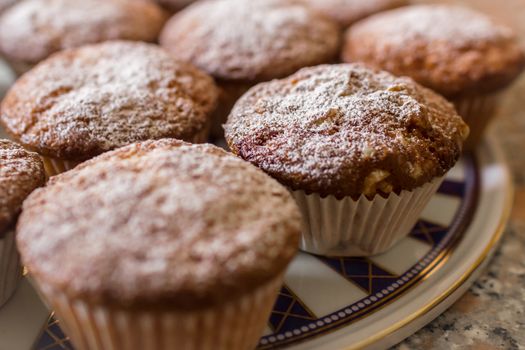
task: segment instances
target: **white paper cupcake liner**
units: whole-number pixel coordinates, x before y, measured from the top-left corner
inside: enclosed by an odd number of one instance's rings
[[[483,138],[484,133],[490,122],[496,114],[499,103],[501,99],[501,93],[493,93],[491,94],[487,94],[475,96],[470,96],[454,99],[452,100],[458,112],[470,129],[470,133],[468,138],[464,144],[464,150],[474,150]]]
[[[0,240],[0,307],[12,296],[20,280],[22,273],[22,269],[18,253],[16,248],[15,237],[15,230],[9,230]]]
[[[292,193],[301,210],[303,217],[303,227],[300,248],[305,251],[319,255],[332,256],[366,256],[378,254],[386,251],[408,234],[415,224],[425,206],[436,192],[444,178],[436,178],[432,182],[410,191],[402,191],[399,195],[392,193],[387,198],[377,195],[371,201],[362,195],[357,201],[348,196],[340,200],[332,196],[322,197],[317,194],[307,194],[303,191],[293,191]]]
[[[221,306],[192,312],[168,311],[133,311],[90,304],[81,300],[72,300],[66,295],[51,288],[40,286],[43,294],[55,311],[55,315],[78,350],[167,350],[175,349],[226,350],[254,349],[263,331],[283,280],[283,275],[260,287],[248,295]]]
[[[44,156],[41,156],[46,174],[47,177],[51,177],[72,169],[81,163],[79,162],[63,160]]]

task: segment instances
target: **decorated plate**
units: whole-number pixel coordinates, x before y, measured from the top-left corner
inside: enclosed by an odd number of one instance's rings
[[[400,341],[426,324],[442,312],[470,286],[490,257],[500,238],[510,209],[512,190],[509,173],[495,142],[487,141],[474,156],[465,156],[450,172],[438,192],[423,212],[411,234],[385,254],[367,258],[324,257],[300,253],[290,266],[264,333],[258,344],[259,349],[289,348],[294,349],[385,348]],[[0,311],[0,350],[23,349],[73,349],[58,323],[42,303],[28,282],[24,280],[14,297]]]

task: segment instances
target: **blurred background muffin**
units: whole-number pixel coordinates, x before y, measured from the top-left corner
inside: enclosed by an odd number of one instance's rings
[[[504,26],[495,23],[485,15],[463,7],[444,5],[420,5],[407,7],[378,14],[357,23],[348,29],[342,54],[343,60],[347,62],[362,62],[374,67],[387,70],[397,75],[408,76],[443,95],[455,104],[460,114],[471,128],[471,133],[466,144],[466,149],[473,149],[481,140],[484,130],[495,113],[500,93],[515,80],[525,66],[525,56],[512,30]]]
[[[65,49],[103,41],[121,39],[151,42],[155,42],[167,16],[158,5],[144,1],[116,0],[25,0],[19,2],[4,12],[0,18],[0,51],[18,73],[24,72],[53,53]]]
[[[0,139],[0,308],[8,300],[15,290],[22,275],[22,268],[15,242],[15,226],[24,200],[34,189],[43,185],[45,180],[43,164],[37,154],[24,150],[21,146],[7,140]]]
[[[259,82],[284,77],[303,67],[329,62],[335,59],[339,48],[340,33],[337,25],[316,12],[303,6],[281,4],[271,1],[217,0],[196,3],[178,13],[168,21],[161,34],[160,43],[177,57],[192,63],[213,76],[222,90],[213,130],[214,137],[222,135],[221,126],[236,100],[250,87]]]
[[[301,220],[299,211],[289,192],[277,182],[255,167],[215,146],[207,145],[192,145],[176,140],[160,140],[135,144],[104,154],[52,179],[46,187],[34,193],[25,203],[17,231],[17,241],[24,263],[70,336],[77,349],[130,349],[155,350],[190,349],[215,350],[241,350],[254,348],[265,326],[283,280],[285,270],[297,251]],[[96,347],[91,345],[94,339],[98,339]]]
[[[188,63],[179,61],[157,45],[126,41],[112,41],[63,51],[52,56],[21,77],[10,89],[1,104],[0,121],[9,135],[24,146],[39,153],[43,158],[49,176],[69,169],[78,163],[102,153],[134,142],[151,139],[176,138],[193,142],[203,142],[207,140],[211,115],[216,105],[218,92],[212,78]]]

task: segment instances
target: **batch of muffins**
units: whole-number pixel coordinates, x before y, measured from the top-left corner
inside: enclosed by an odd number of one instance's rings
[[[462,153],[476,149],[504,91],[525,67],[525,56],[511,30],[468,8],[439,5],[409,5],[403,0],[60,0],[0,0],[0,53],[20,76],[1,101],[0,124],[12,140],[0,140],[0,305],[12,295],[21,276],[21,266],[26,266],[32,279],[78,349],[251,349],[257,344],[283,280],[285,269],[298,250],[325,256],[367,256],[385,252],[409,232],[425,206]],[[225,140],[229,152],[206,142]]]

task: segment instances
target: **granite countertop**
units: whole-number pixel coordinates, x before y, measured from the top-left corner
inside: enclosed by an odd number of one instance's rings
[[[522,76],[506,94],[498,116],[492,127],[494,134],[503,147],[513,174],[515,183],[515,201],[511,217],[501,244],[488,268],[466,294],[461,298],[447,311],[421,330],[395,347],[396,350],[426,349],[477,349],[481,350],[498,349],[525,349],[525,100],[525,76]],[[451,0],[446,2],[464,4],[486,12],[503,22],[515,28],[521,34],[521,41],[525,48],[525,0],[471,0],[455,1]]]

